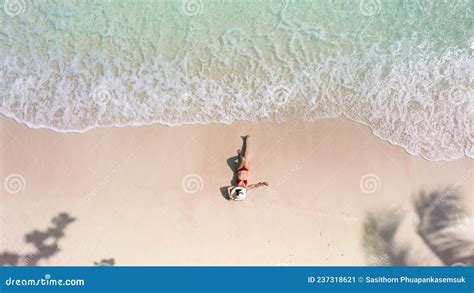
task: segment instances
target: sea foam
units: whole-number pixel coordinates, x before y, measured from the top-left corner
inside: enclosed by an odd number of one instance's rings
[[[344,116],[369,126],[374,134],[382,139],[403,147],[411,154],[419,154],[430,160],[451,160],[466,156],[474,159],[472,120],[474,116],[472,28],[473,1],[418,1],[399,3],[395,1],[224,1],[220,2],[192,0],[178,1],[40,1],[31,2],[5,0],[0,29],[0,113],[34,128],[47,128],[62,132],[83,132],[95,127],[141,125],[157,123],[173,126],[194,123],[218,123],[301,120],[310,121]],[[8,6],[15,1],[19,6]]]

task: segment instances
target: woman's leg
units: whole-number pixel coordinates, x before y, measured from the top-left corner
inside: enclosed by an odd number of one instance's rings
[[[249,163],[249,137],[248,135],[244,136],[245,150],[245,151],[243,155],[244,159],[244,163],[243,166],[248,169]]]
[[[237,151],[238,155],[238,161],[237,170],[245,166],[246,159],[242,154],[242,153],[240,149]]]

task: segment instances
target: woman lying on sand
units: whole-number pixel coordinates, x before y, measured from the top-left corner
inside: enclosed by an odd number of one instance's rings
[[[228,189],[229,198],[233,200],[244,200],[247,196],[247,190],[248,190],[263,186],[268,186],[268,182],[260,182],[256,184],[252,184],[248,185],[248,181],[249,161],[248,157],[249,149],[249,143],[248,145],[249,135],[242,137],[244,141],[244,153],[239,149],[237,152],[239,157],[237,169],[237,178],[235,186],[229,186]]]

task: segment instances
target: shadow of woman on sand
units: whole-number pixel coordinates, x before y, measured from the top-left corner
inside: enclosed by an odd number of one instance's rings
[[[232,172],[232,178],[229,184],[233,186],[236,185],[237,179],[237,170],[239,157],[240,156],[236,155],[227,159],[226,162]],[[227,189],[229,185],[221,187],[220,186],[220,190],[221,194],[225,199],[230,200]],[[243,141],[242,149],[241,149],[243,153],[246,153],[246,148],[247,148],[246,144],[246,140],[242,137]]]

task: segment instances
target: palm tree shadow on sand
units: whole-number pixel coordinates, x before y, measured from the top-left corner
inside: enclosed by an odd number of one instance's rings
[[[60,251],[59,245],[58,244],[59,240],[65,236],[64,231],[68,225],[76,220],[76,219],[70,216],[66,213],[61,213],[52,219],[53,227],[49,227],[44,231],[35,230],[25,235],[25,242],[30,243],[34,246],[35,251],[24,255],[7,251],[0,253],[0,266],[37,266],[40,260],[48,259]],[[115,261],[114,257],[109,259],[103,259],[98,262],[94,262],[94,265],[99,266],[115,266]]]
[[[25,235],[25,242],[30,243],[34,246],[35,250],[34,252],[23,255],[7,251],[0,253],[0,266],[36,266],[40,260],[48,259],[60,251],[58,243],[60,239],[64,237],[64,231],[69,224],[75,221],[75,218],[73,218],[66,213],[61,213],[52,219],[53,226],[46,229],[47,230],[41,231],[35,230]]]
[[[461,206],[461,196],[450,191],[444,192],[435,191],[429,194],[421,192],[414,198],[413,205],[414,212],[410,215],[399,211],[399,209],[391,209],[368,214],[365,220],[363,243],[368,260],[371,265],[414,266],[429,266],[433,265],[442,266],[474,266],[474,240],[472,235],[473,227],[473,219]]]

